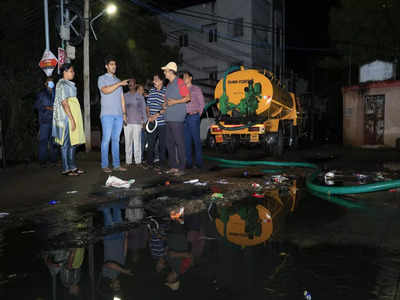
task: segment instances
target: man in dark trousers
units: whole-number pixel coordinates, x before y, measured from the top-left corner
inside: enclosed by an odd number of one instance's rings
[[[186,168],[190,169],[193,167],[192,150],[192,145],[194,145],[195,155],[195,165],[198,169],[203,167],[202,152],[202,146],[200,138],[200,118],[203,111],[205,105],[202,90],[197,86],[192,84],[193,76],[190,72],[186,71],[183,76],[183,79],[190,92],[191,97],[191,101],[186,104],[186,112],[187,112],[184,123],[185,148],[186,150]]]
[[[184,122],[186,115],[186,103],[190,101],[190,93],[183,80],[177,77],[177,66],[175,62],[169,62],[166,66],[162,67],[165,77],[170,81],[166,88],[164,107],[166,108],[165,115],[167,134],[167,143],[169,166],[171,169],[166,172],[178,176],[183,175],[186,161],[185,157],[184,126]],[[176,152],[177,150],[178,157],[176,157]]]
[[[55,165],[57,157],[56,152],[56,146],[53,141],[52,134],[53,107],[54,103],[55,93],[55,85],[52,77],[48,77],[44,84],[45,88],[38,93],[36,101],[34,107],[38,111],[39,131],[39,140],[38,157],[40,165],[44,167],[48,161],[49,161]]]

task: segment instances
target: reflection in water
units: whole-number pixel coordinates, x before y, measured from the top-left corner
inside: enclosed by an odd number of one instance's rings
[[[80,211],[70,207],[39,216],[29,224],[0,233],[0,265],[0,299],[39,299],[112,299],[115,295],[122,299],[175,299],[180,297],[199,299],[243,299],[258,298],[302,299],[304,290],[308,290],[314,298],[327,299],[346,298],[345,294],[352,298],[372,299],[371,290],[382,288],[385,292],[385,296],[392,295],[387,283],[396,281],[397,272],[393,271],[390,279],[387,275],[389,270],[395,270],[398,252],[379,251],[361,246],[323,245],[300,247],[286,238],[287,226],[300,240],[304,238],[300,229],[308,226],[317,232],[322,223],[344,216],[345,210],[332,217],[331,204],[311,198],[296,201],[296,182],[291,180],[283,184],[260,186],[255,184],[249,191],[249,197],[239,202],[219,201],[210,206],[210,210],[171,219],[171,214],[154,212],[154,208],[163,206],[145,202],[141,197],[133,197],[101,205],[94,211]],[[292,225],[286,221],[299,215],[300,222]],[[361,270],[365,271],[355,279],[352,275]],[[22,287],[33,287],[29,292]],[[312,210],[317,205],[318,211]],[[370,288],[365,288],[366,282]]]

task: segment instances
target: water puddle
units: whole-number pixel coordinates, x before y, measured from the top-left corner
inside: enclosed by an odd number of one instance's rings
[[[315,299],[384,299],[398,296],[398,282],[400,266],[400,244],[391,228],[399,228],[397,210],[388,207],[374,216],[319,199],[305,192],[299,184],[302,180],[298,174],[269,174],[256,169],[233,168],[228,170],[222,168],[218,178],[199,178],[198,182],[207,182],[205,186],[195,186],[195,181],[190,182],[158,180],[141,187],[141,193],[114,193],[104,188],[100,195],[111,199],[97,204],[75,206],[56,203],[34,214],[1,218],[0,243],[0,299],[148,299],[175,298],[212,299],[249,299],[255,297],[266,299],[303,299],[305,291]],[[241,193],[234,190],[242,186]]]

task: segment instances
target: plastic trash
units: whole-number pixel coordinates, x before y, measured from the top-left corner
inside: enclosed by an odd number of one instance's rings
[[[180,209],[178,210],[174,210],[170,212],[170,217],[171,219],[176,221],[180,223],[180,224],[184,224],[184,219],[183,221],[184,213],[184,207],[180,207]]]
[[[335,185],[335,182],[332,180],[325,180],[325,184],[331,186],[331,185]]]
[[[280,175],[273,175],[271,178],[271,180],[275,183],[282,183],[289,180],[287,177]]]
[[[252,196],[256,198],[264,198],[264,195],[263,194],[253,193]]]
[[[211,196],[212,199],[223,199],[224,197],[225,196],[221,193],[213,193]]]
[[[335,173],[332,171],[325,173],[324,177],[325,181],[331,180],[335,177]]]
[[[9,215],[9,213],[3,212],[0,213],[0,218],[1,218],[5,217]]]
[[[252,182],[251,187],[257,191],[261,191],[262,189],[261,185],[257,183],[253,183]]]
[[[123,180],[115,176],[109,176],[105,184],[106,187],[125,188],[130,188],[131,184],[135,183],[135,179],[125,180]]]
[[[304,298],[307,300],[312,300],[311,294],[306,290],[304,292]]]
[[[221,179],[219,180],[215,183],[222,184],[229,184],[229,182],[225,179]]]
[[[354,175],[358,178],[356,179],[363,180],[364,180],[368,178],[368,176],[366,175],[357,173],[357,174]]]
[[[243,176],[248,177],[249,174],[248,171],[244,171],[243,174]]]
[[[199,181],[199,179],[194,179],[186,181],[182,182],[185,184],[192,184],[200,182]]]
[[[68,194],[74,194],[79,192],[75,190],[70,191],[66,192]]]
[[[35,231],[33,230],[25,230],[27,231],[22,231],[21,234],[26,234],[35,233]]]
[[[57,202],[56,200],[52,200],[48,202],[50,205],[54,205],[58,203]]]

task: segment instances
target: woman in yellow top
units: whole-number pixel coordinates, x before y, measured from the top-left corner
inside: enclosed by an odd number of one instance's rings
[[[62,175],[71,176],[77,176],[86,172],[76,167],[75,160],[75,156],[76,146],[85,143],[85,139],[83,127],[82,115],[79,102],[75,95],[77,95],[75,83],[72,81],[75,74],[73,66],[70,64],[64,64],[61,69],[63,78],[58,81],[56,88],[53,117],[53,136],[55,137],[55,141],[61,146],[61,152],[63,168]]]

